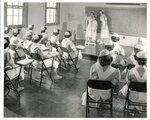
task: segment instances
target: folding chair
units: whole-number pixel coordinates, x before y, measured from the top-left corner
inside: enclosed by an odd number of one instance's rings
[[[111,82],[110,81],[98,80],[88,80],[87,85],[87,89],[86,93],[87,91],[86,106],[86,116],[87,118],[90,113],[90,109],[88,108],[94,108],[101,109],[110,110],[110,114],[112,118],[113,99],[113,87]],[[108,96],[111,96],[106,100],[105,101],[100,98],[98,101],[96,101],[89,96],[89,88],[100,90],[108,90],[109,94]],[[101,104],[102,104],[107,104],[111,107],[107,108],[102,107]],[[92,103],[94,104],[96,105],[94,106],[89,105]],[[100,104],[100,105],[101,106],[96,106],[97,105],[95,104]]]
[[[18,49],[21,50],[23,49],[18,48],[14,45],[9,45],[9,48],[14,51],[15,51],[15,59],[14,57],[15,62],[19,60],[24,59],[24,56],[19,55],[18,50]]]
[[[64,57],[62,58],[66,60],[68,65],[73,67],[77,70],[78,70],[77,65],[77,61],[78,59],[79,49],[77,54],[76,57],[73,58],[73,56],[72,58],[70,52],[67,48],[60,46],[60,48],[62,51],[62,53],[67,53],[68,54],[68,58],[64,58]],[[72,62],[72,64],[68,63],[71,62]]]
[[[8,67],[4,68],[4,87],[8,89],[8,91],[7,96],[9,93],[11,88],[12,91],[13,90],[20,98],[20,95],[17,89],[19,81],[21,71],[22,67],[21,66],[17,66],[14,68],[10,68]],[[8,74],[7,72],[14,69],[16,69],[19,68],[19,72],[18,76],[14,77],[16,78],[11,79]]]
[[[52,82],[51,87],[54,82],[54,79],[52,77],[52,71],[54,60],[55,59],[53,55],[51,58],[52,58],[52,62],[51,71],[49,72],[47,67],[46,66],[44,62],[44,60],[48,59],[50,58],[43,59],[45,58],[43,58],[37,53],[31,53],[33,59],[39,61],[43,62],[42,63],[42,66],[43,67],[39,68],[36,69],[40,69],[41,73],[40,86],[41,87],[43,75],[43,71],[47,70],[45,71],[49,74],[48,75]],[[31,78],[30,81],[32,79],[32,72],[31,74]],[[31,69],[33,69],[34,67],[33,65]],[[31,71],[32,71],[33,70],[31,70]],[[31,83],[32,82],[30,82],[30,83]]]
[[[60,66],[64,68],[65,70],[66,68],[66,64],[64,59],[63,58],[63,54],[61,50],[60,51],[60,46],[59,46],[55,43],[51,43],[50,41],[50,45],[54,48],[56,49],[59,54],[59,57],[57,57],[60,62]],[[61,65],[62,61],[64,65],[65,67],[65,68]]]
[[[146,85],[148,85],[144,82],[132,82],[129,84],[128,91],[125,103],[124,110],[124,116],[128,115],[127,116],[128,118],[129,113],[134,112],[134,109],[129,108],[132,106],[136,107],[134,106],[142,106],[146,108],[147,104],[147,102],[138,102],[132,100],[131,96],[131,92],[133,91],[138,92],[142,94],[145,94],[147,92],[147,88]],[[137,110],[140,112],[145,112],[145,113],[148,111],[144,110]],[[146,97],[145,100],[146,101]]]

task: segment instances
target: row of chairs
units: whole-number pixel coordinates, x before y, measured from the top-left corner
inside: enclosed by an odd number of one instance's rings
[[[71,57],[69,50],[66,49],[66,48],[59,46],[55,45],[57,44],[50,43],[52,47],[56,48],[57,50],[60,54],[59,55],[55,55],[51,57],[53,59],[52,61],[52,65],[50,70],[49,72],[49,68],[47,68],[44,62],[44,60],[49,59],[49,58],[46,58],[46,59],[42,57],[37,53],[32,53],[26,49],[24,48],[19,48],[19,50],[14,46],[12,45],[10,45],[10,49],[12,49],[16,52],[15,57],[15,63],[22,67],[20,67],[20,71],[21,71],[21,69],[24,65],[24,67],[28,66],[28,77],[31,85],[32,75],[33,68],[34,70],[35,68],[32,64],[32,63],[34,60],[41,61],[42,63],[42,67],[37,69],[40,70],[41,74],[40,81],[40,86],[41,88],[43,77],[43,72],[46,71],[49,77],[52,82],[51,86],[52,88],[52,84],[53,86],[55,80],[54,79],[52,76],[52,74],[53,64],[56,57],[59,59],[61,65],[62,61],[64,65],[65,70],[66,68],[67,70],[67,66],[72,66],[78,70],[78,68],[76,66],[78,58],[78,56],[74,58]],[[11,70],[12,69],[7,69],[7,68],[4,70],[5,76],[8,78],[10,84],[9,85],[7,81],[5,81],[5,87],[9,89],[10,92],[10,87],[8,86],[13,86],[14,91],[16,92],[19,97],[19,94],[17,90],[17,86],[19,86],[12,83],[14,82],[10,82],[11,81],[17,81],[17,84],[18,84],[20,76],[20,73],[19,74],[17,78],[18,79],[14,78],[15,79],[11,80],[9,77],[7,73],[7,71]],[[65,52],[68,54],[68,58],[67,59],[65,58],[64,60],[62,53]],[[20,50],[23,50],[24,51],[24,55],[22,55],[22,56],[17,52]],[[26,55],[30,56],[27,58],[29,59],[25,58],[25,55]],[[70,60],[73,63],[71,64],[70,65]],[[8,91],[7,95],[9,93]],[[14,67],[13,69],[15,69]],[[66,61],[68,62],[65,62]]]
[[[90,115],[90,108],[93,108],[105,110],[110,110],[110,115],[112,118],[113,108],[113,86],[111,82],[110,81],[96,80],[88,80],[86,89],[87,93],[86,104],[86,117],[89,117]],[[142,106],[146,108],[147,103],[134,102],[130,99],[131,93],[130,95],[131,91],[134,91],[142,93],[146,93],[147,91],[146,87],[146,83],[140,82],[131,82],[128,88],[128,91],[127,96],[125,101],[124,110],[124,117],[127,116],[129,116],[129,113],[135,111],[132,109],[130,109],[130,106]],[[106,90],[110,91],[109,94],[110,94],[108,99],[104,101],[100,99],[101,100],[96,101],[90,97],[89,92],[88,93],[90,87],[91,88],[101,90]],[[107,105],[109,105],[109,107],[106,107],[102,106],[102,104]],[[139,112],[146,112],[146,110],[142,110]],[[91,104],[92,102],[92,106]],[[96,105],[93,105],[94,104]]]

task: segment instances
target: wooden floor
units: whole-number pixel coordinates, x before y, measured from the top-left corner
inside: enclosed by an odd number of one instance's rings
[[[21,92],[21,97],[17,98],[13,92],[9,92],[11,93],[9,95],[4,97],[4,117],[37,117],[64,118],[64,117],[71,118],[84,118],[85,116],[85,106],[81,106],[81,98],[83,93],[86,89],[86,84],[89,78],[89,73],[91,65],[96,62],[88,59],[83,59],[79,62],[80,68],[78,72],[76,72],[73,68],[69,71],[64,71],[66,70],[60,68],[58,73],[64,77],[60,80],[58,80],[55,84],[51,90],[50,88],[50,84],[51,84],[50,80],[47,75],[45,76],[43,81],[42,88],[39,87],[39,82],[33,80],[32,79],[32,84],[29,84],[29,81],[27,77],[26,78],[21,84],[25,87],[24,91]],[[124,105],[125,101],[125,99],[121,98],[117,95],[114,95],[113,100],[113,117],[116,118],[120,118],[124,117],[123,112]],[[110,113],[109,111],[99,110],[91,110],[91,117],[97,118],[99,117],[101,118],[106,117],[106,118],[110,117]],[[86,48],[83,52],[84,55],[89,53],[90,50],[95,57],[97,52],[96,48],[92,51],[89,47],[86,47]],[[37,71],[33,71],[33,78],[38,80],[39,81],[40,77],[40,75]],[[121,80],[119,84],[119,88],[120,90],[125,83],[125,80]],[[129,116],[132,117],[144,117],[145,119],[146,115],[144,114],[137,114],[134,116]],[[128,53],[127,52],[128,55],[132,52],[131,49],[126,48]]]

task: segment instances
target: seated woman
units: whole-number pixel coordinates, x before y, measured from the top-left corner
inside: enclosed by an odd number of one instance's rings
[[[113,51],[120,56],[125,56],[125,52],[122,46],[119,45],[118,42],[120,39],[119,35],[117,34],[119,33],[113,33],[113,36],[112,34],[111,39],[114,45],[114,47]]]
[[[50,51],[45,45],[39,43],[40,41],[40,37],[39,35],[35,35],[33,39],[33,42],[35,42],[31,45],[30,50],[31,53],[38,53],[41,57],[45,58],[49,58],[49,59],[44,60],[44,62],[46,66],[47,67],[51,67],[52,65],[52,58],[50,58],[48,57],[51,57],[53,53],[51,52]],[[53,66],[54,68],[54,79],[61,79],[62,77],[63,76],[59,76],[57,72],[58,65],[59,65],[58,61],[54,60]],[[40,68],[42,67],[42,63],[43,62],[39,61],[34,60],[33,64],[36,68]],[[54,54],[59,54],[57,53],[56,53]]]
[[[29,49],[30,51],[30,48],[33,43],[32,38],[33,40],[33,36],[32,32],[27,32],[25,38],[24,42],[23,43],[23,48],[29,51],[30,53]],[[30,58],[30,56],[26,55],[26,58]]]
[[[143,49],[142,45],[137,45],[134,47],[133,54],[132,53],[130,57],[129,55],[129,58],[127,60],[127,67],[122,73],[122,78],[125,79],[126,79],[126,77],[128,70],[129,68],[129,70],[133,67],[137,65],[138,65],[137,60],[135,60],[136,56],[137,53],[141,51],[143,51]]]
[[[17,36],[20,34],[20,29],[14,29],[13,31],[13,35],[10,40],[10,45],[12,45],[18,48],[22,48],[22,42],[24,41]],[[13,58],[15,58],[15,52],[14,47],[10,47],[9,51],[12,55]]]
[[[48,35],[46,31],[47,29],[47,27],[41,27],[41,37],[42,37],[39,43],[43,44],[47,45],[46,44],[48,41]]]
[[[146,43],[146,39],[142,37],[139,37],[138,40],[137,44],[134,46],[139,45],[140,45],[143,52],[144,50],[145,54],[147,52]],[[134,55],[134,51],[133,50],[132,55]]]
[[[20,67],[18,67],[16,66],[19,66],[17,65],[16,65],[13,58],[12,57],[12,56],[8,51],[10,43],[9,41],[9,37],[4,37],[4,68],[11,68],[11,70],[8,70],[7,73],[10,79],[12,79],[18,76],[20,71]],[[24,73],[24,69],[22,68],[20,76],[22,77],[19,79],[24,80],[24,75],[25,77]],[[18,91],[22,91],[24,88],[23,86],[22,88],[19,84],[17,89]],[[16,67],[17,67],[16,69],[15,67]]]
[[[147,80],[147,75],[146,62],[147,60],[146,53],[142,51],[141,51],[137,53],[135,57],[136,62],[137,60],[137,65],[135,67],[128,71],[127,76],[126,82],[127,82],[123,88],[119,91],[120,96],[122,96],[126,97],[127,93],[128,85],[131,84],[129,83],[133,81],[142,82],[146,82]],[[134,102],[136,101],[137,102],[147,102],[145,101],[146,99],[146,93],[143,97],[143,94],[139,93],[133,92],[130,94],[132,94],[130,99]]]
[[[50,39],[51,44],[52,43],[56,43],[57,45],[61,44],[59,42],[59,36],[60,30],[58,29],[54,29],[53,34]]]
[[[120,77],[120,73],[119,69],[116,69],[111,66],[112,60],[113,59],[109,51],[105,49],[101,51],[98,58],[96,63],[91,66],[90,73],[90,79],[97,80],[107,80],[111,81],[114,86],[118,85]],[[89,94],[91,98],[97,101],[100,99],[100,95],[101,97],[101,99],[104,100],[104,101],[108,99],[108,96],[98,90],[90,88],[92,89],[89,90]],[[82,104],[85,105],[86,101],[86,92],[84,92],[84,94],[82,96]]]
[[[10,40],[10,35],[9,34],[11,30],[11,28],[9,27],[5,27],[4,30],[4,37],[9,37]]]
[[[64,37],[66,37],[62,40],[61,45],[63,47],[68,49],[72,58],[73,58],[77,57],[78,54],[78,60],[79,59],[83,58],[82,57],[81,51],[78,51],[75,46],[73,42],[71,40],[71,34],[72,36],[71,31],[67,30],[69,31],[66,31]],[[67,53],[63,53],[64,58],[68,58],[68,54]],[[77,64],[77,68],[79,68],[78,62]]]
[[[58,29],[54,29],[53,34],[50,39],[50,42],[59,46],[60,45],[59,38],[59,34],[60,30]],[[56,52],[57,51],[56,48],[55,49],[53,46],[52,51]]]
[[[125,66],[125,63],[122,57],[119,56],[118,53],[114,48],[115,45],[114,44],[112,41],[107,41],[105,44],[105,49],[107,49],[109,51],[113,58],[112,64],[122,64],[120,65]]]

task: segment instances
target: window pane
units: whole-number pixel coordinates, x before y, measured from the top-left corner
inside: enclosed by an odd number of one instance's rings
[[[53,16],[54,14],[54,9],[51,9],[50,11],[50,15]]]
[[[53,15],[56,15],[56,9],[54,9],[54,10],[53,13],[54,11]]]
[[[14,25],[18,25],[19,21],[18,22],[19,17],[18,16],[14,16]]]
[[[46,3],[47,7],[50,7],[49,3]]]
[[[18,6],[23,6],[23,3],[21,2],[17,3],[20,5]]]
[[[13,9],[12,8],[8,8],[7,11],[7,15],[12,15],[12,11]]]
[[[53,7],[56,7],[56,3],[53,3]]]
[[[18,5],[18,2],[13,2],[13,5]]]
[[[18,9],[14,9],[14,15],[19,15],[19,10]]]
[[[18,9],[19,11],[19,15],[23,15],[23,13],[22,9]]]
[[[50,9],[47,9],[47,15],[50,15]]]
[[[7,16],[7,25],[13,25],[12,22],[12,16]]]
[[[22,25],[22,16],[19,16],[19,25]]]
[[[7,5],[12,5],[12,2],[7,2]]]
[[[47,15],[46,23],[50,23],[49,22],[50,17],[48,16]]]
[[[54,23],[54,19],[52,18],[55,16],[50,16],[50,23]]]

